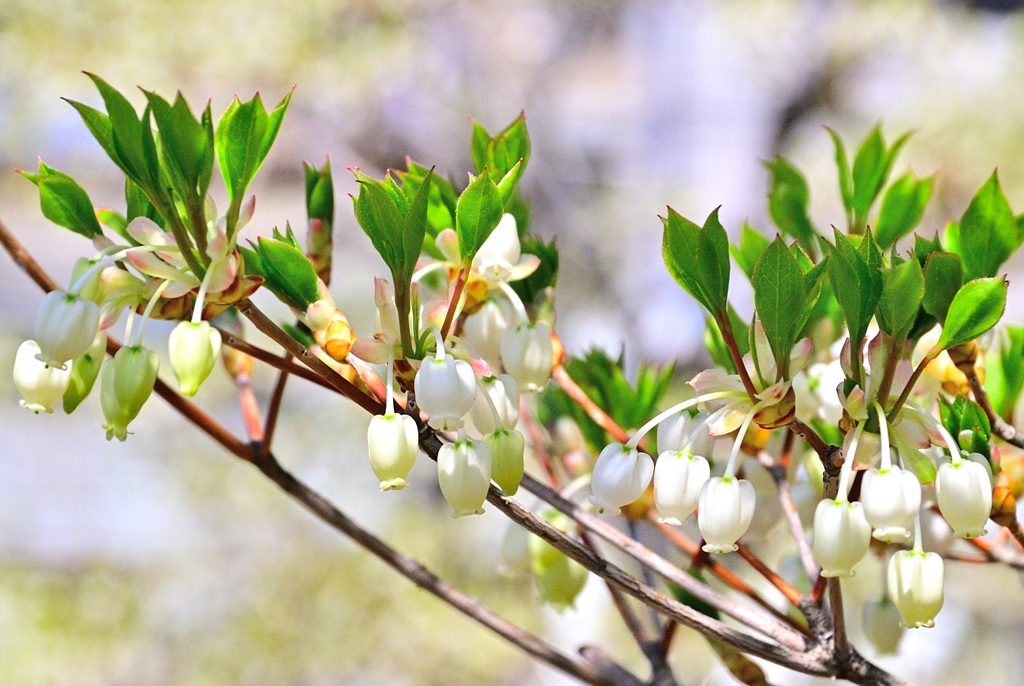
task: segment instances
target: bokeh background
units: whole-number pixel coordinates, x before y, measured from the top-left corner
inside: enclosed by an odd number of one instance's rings
[[[61,283],[76,257],[90,253],[88,243],[42,218],[35,189],[11,170],[34,167],[36,156],[79,179],[97,205],[120,207],[120,178],[62,96],[96,105],[100,101],[81,69],[96,72],[127,93],[136,84],[169,96],[180,88],[197,110],[210,98],[217,116],[236,93],[246,98],[258,89],[270,105],[296,86],[279,140],[254,185],[259,204],[249,237],[304,218],[301,163],[330,157],[337,172],[334,296],[362,336],[373,332],[372,278],[385,270],[353,220],[346,195],[356,187],[343,168],[356,165],[378,176],[410,155],[456,178],[469,169],[470,116],[495,131],[525,109],[534,151],[522,189],[532,204],[532,231],[558,239],[563,267],[558,287],[558,330],[571,354],[594,346],[692,370],[702,363],[700,310],[669,278],[660,259],[661,213],[666,204],[697,220],[717,206],[730,234],[747,221],[768,233],[765,160],[783,153],[807,174],[818,229],[842,220],[827,124],[855,143],[881,120],[889,140],[915,129],[894,172],[941,173],[921,231],[929,235],[959,215],[995,166],[1012,206],[1024,211],[1024,20],[1011,2],[925,2],[581,0],[352,1],[304,0],[0,0],[0,216]],[[16,685],[561,684],[569,681],[529,660],[389,570],[300,510],[254,471],[226,456],[156,399],[147,405],[126,444],[104,442],[96,396],[73,415],[33,416],[19,408],[9,372],[0,375],[0,683]],[[295,380],[288,387],[276,451],[283,462],[366,526],[510,617],[569,649],[591,641],[643,672],[643,663],[594,578],[574,609],[560,615],[538,604],[530,581],[495,576],[503,525],[499,514],[451,521],[427,464],[417,465],[413,489],[382,496],[365,462],[365,417],[332,395]],[[923,684],[1018,684],[1024,669],[1024,589],[1010,570],[948,565],[947,603],[935,629],[910,632],[899,656],[880,663]],[[6,257],[0,257],[0,369],[9,370],[18,342],[30,336],[40,294]],[[730,683],[705,642],[682,631],[672,654],[682,684]],[[217,373],[197,401],[234,430],[242,430],[232,383]],[[860,601],[878,594],[879,569],[868,566],[848,588],[855,641]],[[1024,320],[1020,255],[1012,261],[1008,321]],[[149,344],[164,352],[168,327],[156,323],[148,331]],[[255,379],[259,399],[267,400],[274,375],[262,368]],[[773,683],[801,684],[812,680],[769,669]],[[750,312],[750,292],[735,289],[740,312]]]

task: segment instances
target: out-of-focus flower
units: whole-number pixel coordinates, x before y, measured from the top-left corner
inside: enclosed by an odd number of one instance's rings
[[[483,436],[483,441],[490,451],[492,470],[491,477],[507,496],[512,496],[517,492],[524,473],[524,461],[525,439],[519,431],[500,428]]]
[[[871,527],[864,515],[861,503],[851,503],[845,499],[823,500],[817,506],[814,519],[813,555],[822,566],[821,575],[825,577],[853,577],[853,568],[867,553],[871,538]]]
[[[530,392],[538,390],[544,386],[551,374],[554,359],[550,328],[546,323],[531,324],[527,322],[520,324],[514,328],[509,327],[501,333],[501,358],[505,371],[515,379],[523,390]]]
[[[17,352],[13,369],[13,379],[16,387],[23,398],[20,402],[21,406],[38,414],[41,412],[52,413],[51,405],[62,397],[69,385],[72,373],[72,369],[66,365],[62,367],[49,365],[39,359],[40,349],[34,340],[27,340],[20,345]]]
[[[181,321],[172,331],[168,340],[170,362],[174,374],[178,381],[182,395],[193,396],[214,368],[221,348],[221,334],[206,321],[194,322]]]
[[[480,380],[480,386],[471,410],[471,416],[474,426],[483,434],[489,434],[497,429],[514,430],[519,421],[519,394],[518,385],[513,377],[507,374],[498,376],[485,377]],[[496,424],[494,413],[501,424]]]
[[[531,536],[528,545],[531,566],[541,598],[559,612],[573,606],[575,600],[585,585],[589,575],[586,569],[537,536]],[[547,510],[538,515],[564,533],[568,533],[572,523],[568,516],[552,510]]]
[[[864,607],[863,616],[863,625],[865,633],[876,651],[881,655],[892,655],[896,654],[904,633],[904,628],[901,624],[902,618],[898,609],[886,595],[876,600],[867,602]]]

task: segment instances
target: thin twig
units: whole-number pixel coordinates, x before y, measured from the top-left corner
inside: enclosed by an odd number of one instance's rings
[[[264,436],[260,443],[259,451],[263,456],[271,451],[280,412],[284,395],[284,391],[289,374],[286,370],[280,370],[277,378],[268,409],[265,423]],[[290,359],[290,354],[286,352],[281,359]]]
[[[846,632],[842,593],[839,578],[832,577],[828,581],[829,600],[831,609],[835,646],[839,659],[844,659],[850,649]]]
[[[552,376],[561,388],[578,404],[586,411],[589,417],[616,440],[621,443],[626,443],[630,437],[618,424],[590,399],[571,377],[563,366],[559,365],[552,370]]]
[[[335,392],[340,392],[336,387],[316,373],[307,368],[292,361],[290,353],[284,357],[280,355],[258,347],[223,329],[215,327],[221,333],[223,345],[247,354],[281,371],[286,372]]]
[[[801,597],[800,592],[774,572],[745,546],[741,544],[737,544],[737,553],[756,571],[785,597],[788,601],[794,605],[798,605]]]
[[[235,380],[239,395],[239,404],[248,437],[252,444],[263,444],[265,435],[259,411],[259,407],[253,391],[249,374],[239,374]]]
[[[628,631],[633,637],[638,647],[643,651],[648,639],[644,628],[636,614],[630,606],[623,593],[612,584],[606,583],[611,598]],[[592,537],[587,531],[582,531],[580,535],[580,541],[596,554],[601,555]]]
[[[819,571],[810,546],[807,541],[802,523],[797,508],[793,499],[783,460],[776,463],[766,451],[760,451],[757,457],[758,461],[766,468],[775,483],[779,501],[793,537],[797,544],[799,555],[805,572],[809,579],[814,579]],[[795,434],[791,429],[787,431],[786,442],[790,445]],[[788,453],[784,445],[784,456]]]

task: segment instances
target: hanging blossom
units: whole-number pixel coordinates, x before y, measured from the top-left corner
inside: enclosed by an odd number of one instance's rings
[[[866,519],[873,527],[873,537],[889,543],[907,541],[911,536],[912,526],[920,511],[922,499],[920,482],[915,474],[892,463],[887,419],[881,405],[876,402],[872,405],[876,412],[880,430],[881,468],[870,468],[864,475],[860,499]]]
[[[867,553],[871,538],[872,529],[864,514],[861,502],[850,503],[848,493],[852,470],[864,431],[864,422],[854,429],[850,450],[846,454],[841,470],[836,499],[825,499],[819,502],[815,511],[813,526],[813,555],[822,566],[821,576],[826,577],[849,577],[854,575],[853,568]]]

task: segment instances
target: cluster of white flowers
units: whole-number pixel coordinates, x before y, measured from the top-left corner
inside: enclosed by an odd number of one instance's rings
[[[488,298],[476,312],[466,317],[461,338],[450,334],[445,341],[439,329],[433,325],[435,352],[420,361],[413,385],[417,407],[426,415],[429,426],[443,432],[457,432],[456,441],[443,445],[438,454],[438,482],[456,517],[480,513],[492,479],[509,495],[515,494],[524,473],[525,438],[516,428],[519,421],[520,391],[531,392],[541,389],[551,374],[554,358],[551,329],[544,323],[533,324],[508,281],[527,277],[540,264],[535,255],[522,256],[515,219],[507,213],[479,250],[473,265],[488,286]],[[371,466],[381,482],[381,490],[403,489],[417,456],[418,436],[416,423],[411,416],[396,413],[394,406],[393,357],[399,344],[399,313],[389,284],[378,278],[376,288],[380,332],[372,339],[362,339],[353,346],[354,355],[371,362],[388,362],[386,413],[373,419],[367,431]],[[451,261],[433,263],[420,270],[419,275],[457,262],[458,240],[450,230],[436,241]],[[513,326],[498,299],[519,319]],[[425,312],[447,312],[448,302],[442,307],[425,306]],[[467,438],[466,417],[470,418],[470,431],[481,438]]]

